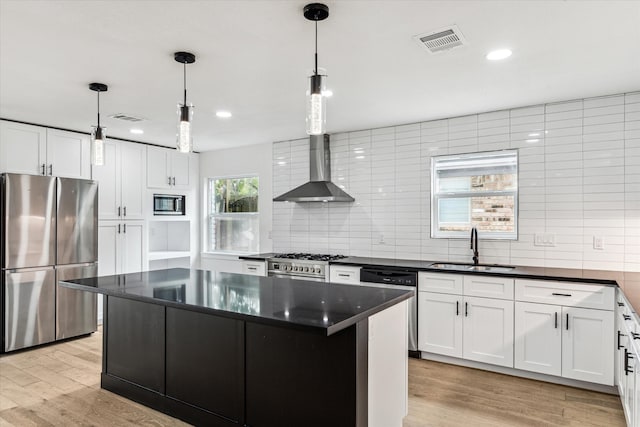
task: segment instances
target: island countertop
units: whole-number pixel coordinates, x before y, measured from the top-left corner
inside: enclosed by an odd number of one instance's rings
[[[152,271],[61,281],[62,286],[86,291],[180,308],[261,323],[315,330],[329,336],[413,296],[413,291],[333,284],[269,277],[252,276],[193,269],[174,268]]]

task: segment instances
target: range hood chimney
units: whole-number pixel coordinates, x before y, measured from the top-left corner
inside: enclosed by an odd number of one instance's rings
[[[273,201],[312,202],[353,202],[354,198],[341,189],[331,181],[330,152],[330,135],[326,134],[322,135],[310,135],[310,181],[287,192],[273,199]]]

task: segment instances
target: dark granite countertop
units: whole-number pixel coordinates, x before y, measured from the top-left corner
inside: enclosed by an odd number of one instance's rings
[[[600,270],[519,266],[508,272],[467,271],[447,270],[430,267],[432,264],[447,261],[425,260],[410,260],[383,258],[351,256],[343,259],[331,261],[330,264],[361,266],[388,267],[437,272],[445,274],[461,274],[494,275],[509,277],[543,280],[569,281],[587,283],[601,284],[619,287],[636,312],[640,314],[640,272],[631,272]],[[264,260],[271,257],[274,253],[265,253],[239,257],[244,259]]]
[[[414,291],[373,287],[331,284],[299,280],[254,276],[189,269],[175,268],[162,270],[62,281],[63,286],[97,293],[241,319],[247,321],[316,330],[326,335],[331,335],[381,311],[411,297]]]

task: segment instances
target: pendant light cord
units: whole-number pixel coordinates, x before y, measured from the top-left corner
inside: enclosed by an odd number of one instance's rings
[[[315,63],[314,74],[318,76],[318,52],[317,54],[318,48],[318,24],[316,20],[315,23]]]
[[[182,105],[186,106],[187,104],[187,95],[186,76],[186,62],[183,62],[183,74],[184,92],[184,104]]]
[[[97,91],[97,127],[100,128],[100,103],[99,99],[100,91]]]

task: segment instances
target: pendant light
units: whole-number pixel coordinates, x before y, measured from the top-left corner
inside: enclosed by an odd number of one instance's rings
[[[188,153],[192,151],[193,147],[191,120],[193,116],[193,105],[187,104],[186,73],[186,65],[195,62],[195,55],[188,52],[174,52],[174,60],[183,64],[184,100],[182,104],[178,104],[178,112],[179,120],[177,138],[177,150],[182,153]]]
[[[107,85],[100,83],[89,83],[89,89],[96,92],[97,92],[97,126],[94,126],[91,135],[91,164],[98,166],[104,165],[104,140],[106,139],[105,128],[100,126],[100,97],[99,99],[100,92],[105,92],[109,89]]]
[[[312,135],[319,135],[325,133],[326,123],[326,97],[324,92],[325,88],[325,75],[318,74],[317,31],[317,22],[326,19],[329,15],[329,7],[320,3],[312,3],[305,6],[303,10],[304,16],[307,20],[315,21],[315,46],[314,69],[313,73],[309,79],[309,90],[307,93],[307,113],[306,122],[307,134]]]

